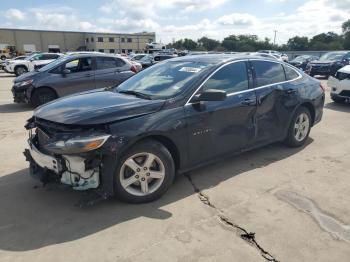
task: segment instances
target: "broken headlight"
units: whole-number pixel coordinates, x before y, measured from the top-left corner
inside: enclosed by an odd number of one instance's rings
[[[103,134],[92,134],[94,135],[82,136],[78,136],[71,138],[67,140],[59,140],[52,143],[50,143],[44,146],[46,149],[52,152],[59,154],[71,154],[82,153],[94,150],[100,148],[107,140],[110,136],[111,135]]]

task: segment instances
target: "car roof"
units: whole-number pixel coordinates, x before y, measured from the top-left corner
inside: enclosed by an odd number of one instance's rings
[[[278,60],[260,56],[241,54],[237,53],[239,54],[207,54],[191,56],[176,57],[170,60],[173,61],[196,62],[200,63],[204,63],[219,64],[231,61],[238,60],[257,59],[262,60],[266,60],[274,62],[280,62]]]

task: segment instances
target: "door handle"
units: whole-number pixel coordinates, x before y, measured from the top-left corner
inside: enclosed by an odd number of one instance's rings
[[[91,77],[93,75],[91,74],[86,74],[83,76],[87,77]]]
[[[244,99],[241,103],[241,105],[250,106],[251,105],[255,105],[256,104],[256,100],[255,99],[251,99],[247,98],[248,99]]]

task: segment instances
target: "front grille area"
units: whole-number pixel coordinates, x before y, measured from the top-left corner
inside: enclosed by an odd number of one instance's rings
[[[346,97],[350,97],[350,90],[344,90],[340,92],[339,95],[342,96]]]

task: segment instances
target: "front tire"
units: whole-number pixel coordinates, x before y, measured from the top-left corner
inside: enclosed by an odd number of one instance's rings
[[[309,135],[311,129],[312,121],[311,115],[309,110],[305,107],[301,106],[303,107],[298,108],[295,113],[292,120],[289,128],[287,137],[285,141],[286,144],[291,147],[299,147],[303,145],[306,141]]]
[[[44,104],[56,99],[57,97],[56,93],[52,90],[48,88],[41,88],[39,89],[34,91],[34,93],[30,99],[32,106],[37,107]]]
[[[135,145],[122,156],[119,161],[114,176],[114,190],[117,197],[126,202],[133,203],[143,203],[152,201],[158,199],[166,192],[173,182],[175,175],[175,165],[171,154],[167,148],[162,144],[154,140],[146,140]]]

